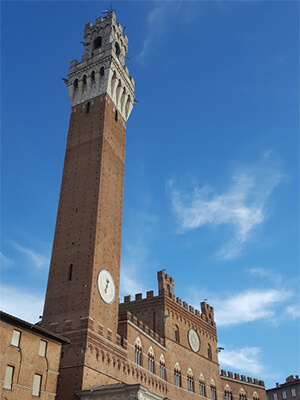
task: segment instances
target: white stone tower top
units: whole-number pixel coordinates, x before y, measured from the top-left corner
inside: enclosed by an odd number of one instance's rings
[[[84,53],[80,63],[76,60],[71,62],[67,83],[72,107],[106,93],[109,95],[117,109],[126,122],[135,103],[134,87],[135,83],[133,77],[129,77],[129,71],[125,63],[126,55],[128,48],[128,37],[123,33],[122,26],[116,22],[116,16],[114,12],[110,10],[105,18],[101,17],[97,19],[95,25],[89,23],[85,25],[84,40]]]

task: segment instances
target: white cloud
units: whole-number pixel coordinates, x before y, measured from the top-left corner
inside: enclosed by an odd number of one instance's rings
[[[150,12],[147,18],[147,28],[148,28],[146,36],[144,40],[142,49],[138,55],[137,60],[142,64],[144,64],[148,55],[155,43],[158,39],[165,31],[168,27],[168,19],[175,15],[181,7],[181,2],[176,3],[172,2],[172,4],[167,1],[161,1],[159,2],[155,2],[155,5]]]
[[[299,304],[295,304],[295,305],[288,306],[286,309],[287,312],[293,319],[300,318],[300,309]]]
[[[242,371],[242,373],[257,374],[261,374],[263,370],[263,365],[261,364],[260,357],[261,350],[257,347],[253,347],[235,348],[231,350],[227,350],[225,344],[224,346],[225,350],[219,353],[219,360],[221,367],[225,369],[230,368],[236,370]]]
[[[285,301],[291,296],[290,292],[283,290],[268,289],[266,290],[249,290],[225,299],[217,299],[212,302],[215,308],[215,318],[218,326],[226,326],[237,325],[264,319],[272,319],[276,312],[276,306]]]
[[[14,245],[15,249],[24,254],[28,259],[33,266],[38,269],[43,269],[49,266],[50,258],[50,256],[40,253],[38,253],[29,248],[20,245],[16,243],[14,243]]]
[[[237,256],[241,250],[243,245],[249,240],[250,236],[254,229],[265,221],[267,214],[266,204],[271,194],[283,179],[283,174],[280,170],[270,159],[270,154],[266,154],[262,161],[256,165],[250,166],[249,165],[236,167],[232,175],[227,190],[222,193],[218,193],[215,189],[206,186],[200,187],[195,187],[189,192],[183,192],[176,188],[173,180],[168,181],[168,190],[170,194],[172,204],[172,208],[177,220],[179,226],[182,232],[195,229],[207,225],[219,226],[224,225],[231,227],[231,237],[220,250],[221,257],[227,259],[231,259]]]
[[[5,312],[32,323],[35,323],[39,321],[39,317],[43,311],[44,300],[44,296],[40,296],[24,291],[24,289],[20,289],[12,286],[0,285],[0,308]]]

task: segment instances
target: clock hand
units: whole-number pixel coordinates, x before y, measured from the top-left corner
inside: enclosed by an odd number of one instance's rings
[[[108,285],[109,285],[109,281],[110,280],[106,279],[106,286],[104,290],[105,293],[107,293]]]

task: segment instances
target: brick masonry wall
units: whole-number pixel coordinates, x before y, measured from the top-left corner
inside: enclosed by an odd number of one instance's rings
[[[56,392],[61,350],[61,343],[56,342],[37,334],[1,321],[0,324],[0,377],[1,399],[13,400],[20,399],[25,400],[32,399],[32,390],[34,374],[42,375],[41,390],[40,398],[44,400],[54,399]],[[12,390],[4,389],[3,384],[7,365],[14,367],[13,383]],[[21,332],[20,342],[19,347],[12,346],[11,341],[14,328]],[[39,347],[41,338],[47,342],[47,349],[45,357],[38,355]]]

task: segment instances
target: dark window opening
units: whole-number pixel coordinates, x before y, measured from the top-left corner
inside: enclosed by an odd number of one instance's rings
[[[115,111],[115,120],[117,123],[118,119],[118,113],[116,109]]]
[[[179,342],[179,329],[177,325],[176,325],[174,329],[174,340],[177,342]]]
[[[86,114],[88,114],[90,110],[90,103],[89,101],[86,105]]]
[[[100,76],[104,76],[104,67],[101,67],[100,70]]]
[[[121,52],[119,44],[116,42],[115,45],[115,50],[117,57],[119,57]]]
[[[93,71],[92,70],[91,77],[92,82],[96,81],[95,80],[95,72]]]
[[[207,351],[207,355],[209,359],[212,359],[212,354],[211,347],[208,343]]]
[[[71,281],[72,279],[73,268],[73,264],[70,264],[69,269],[68,281]]]
[[[83,79],[83,81],[84,86],[87,82],[86,74],[85,76],[84,74],[82,81]]]
[[[102,37],[101,36],[97,37],[94,41],[94,49],[100,48],[102,45]]]
[[[77,89],[78,87],[78,79],[75,79],[74,84],[74,88]]]

